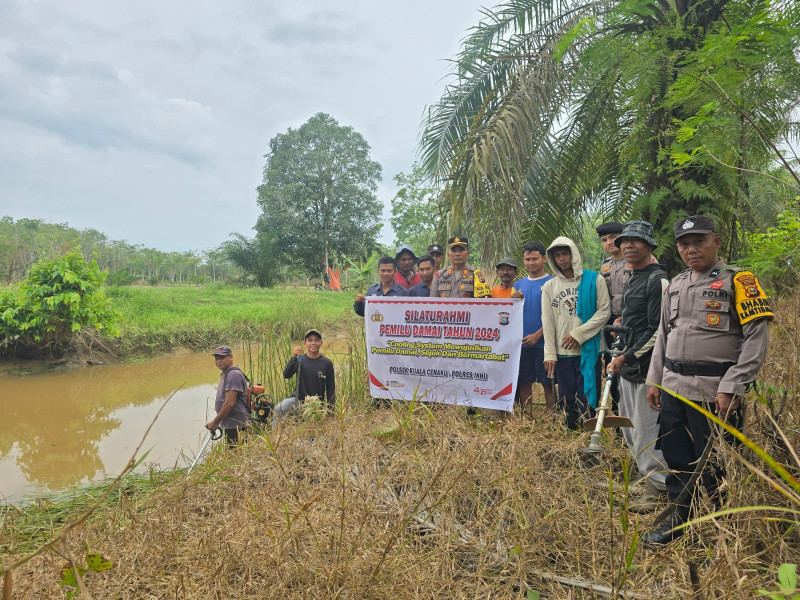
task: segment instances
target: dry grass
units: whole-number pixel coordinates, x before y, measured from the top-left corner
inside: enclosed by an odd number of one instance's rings
[[[739,512],[694,526],[682,540],[656,552],[631,546],[654,519],[626,512],[626,453],[618,441],[607,440],[609,451],[596,466],[583,463],[577,451],[587,443],[541,417],[533,421],[468,419],[462,409],[397,406],[390,410],[371,410],[363,403],[351,403],[345,413],[320,422],[292,421],[280,431],[254,438],[239,452],[216,452],[188,477],[180,476],[144,495],[124,496],[86,524],[68,545],[79,556],[85,542],[114,562],[113,570],[85,575],[86,585],[95,598],[466,598],[523,597],[532,589],[545,598],[639,597],[644,598],[750,598],[763,588],[774,590],[778,565],[800,560],[799,520],[786,512]],[[799,301],[782,305],[763,379],[775,387],[784,386],[792,393],[779,420],[791,446],[800,441],[797,395]],[[728,466],[727,507],[791,504],[744,466],[727,446],[720,451]],[[15,574],[14,598],[62,598],[57,576],[65,560],[52,553],[34,559]],[[749,418],[751,437],[798,474],[791,452],[766,419],[764,407]],[[13,513],[6,513],[2,544],[14,527]],[[555,576],[595,585],[593,589],[578,588]],[[768,470],[757,458],[746,456],[760,468]]]

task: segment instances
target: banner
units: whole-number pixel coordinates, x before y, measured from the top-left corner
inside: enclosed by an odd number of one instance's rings
[[[448,403],[500,410],[512,411],[517,384],[523,325],[523,301],[507,299],[458,299],[391,297],[367,297],[365,309],[366,336],[370,390],[372,397]]]

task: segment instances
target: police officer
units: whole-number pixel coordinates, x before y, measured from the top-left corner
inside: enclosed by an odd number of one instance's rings
[[[622,317],[622,302],[624,286],[629,276],[628,264],[621,249],[615,242],[622,232],[624,227],[621,223],[612,221],[601,224],[595,229],[600,239],[603,249],[609,256],[603,262],[600,269],[600,273],[604,278],[608,287],[611,305],[611,315],[607,324],[613,324]],[[611,390],[612,404],[612,410],[617,413],[620,399],[618,378],[613,378]],[[611,356],[604,352],[603,359],[603,365],[606,370],[611,361]],[[610,348],[614,341],[610,334],[605,334],[606,347]]]
[[[607,222],[598,226],[596,230],[604,250],[610,256],[602,263],[600,271],[607,283],[611,301],[611,323],[622,316],[622,298],[624,285],[627,278],[628,268],[622,250],[615,244],[615,240],[623,232],[623,225],[617,222]]]
[[[768,344],[768,323],[773,317],[768,300],[755,274],[742,269],[728,266],[716,255],[722,240],[716,233],[713,218],[698,215],[679,220],[674,225],[676,245],[682,260],[690,268],[675,277],[666,289],[662,305],[661,319],[647,380],[703,406],[739,429],[743,420],[739,408],[747,385],[754,380],[764,360]],[[669,499],[674,503],[688,485],[710,435],[710,423],[703,415],[667,392],[652,386],[647,391],[647,403],[655,410],[660,410],[660,446],[670,471],[665,479]],[[662,526],[646,534],[642,542],[651,545],[663,545],[682,534],[683,530],[671,531],[689,518],[691,502],[697,491],[695,485]],[[719,503],[719,485],[723,472],[719,466],[705,468],[700,479],[712,499]]]
[[[441,269],[431,283],[431,297],[452,298],[461,298],[486,297],[490,295],[490,289],[482,273],[467,263],[469,255],[468,238],[456,236],[448,240],[448,257],[450,264],[449,268]]]

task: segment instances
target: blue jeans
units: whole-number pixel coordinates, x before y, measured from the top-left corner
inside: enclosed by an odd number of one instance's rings
[[[273,414],[273,428],[277,427],[278,421],[283,419],[290,414],[297,411],[300,407],[301,403],[298,398],[293,396],[288,398],[287,398],[274,407]]]

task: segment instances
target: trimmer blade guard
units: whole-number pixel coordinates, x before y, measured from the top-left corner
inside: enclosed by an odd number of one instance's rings
[[[603,428],[622,427],[633,427],[633,424],[629,418],[613,415],[606,415],[603,421]],[[593,431],[596,427],[598,418],[594,417],[583,422],[583,429],[588,432]]]

